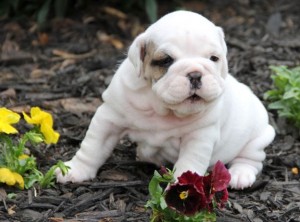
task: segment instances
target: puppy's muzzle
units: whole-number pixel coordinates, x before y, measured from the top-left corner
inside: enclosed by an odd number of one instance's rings
[[[187,77],[189,80],[191,85],[191,89],[200,89],[201,85],[202,85],[201,81],[201,77],[202,77],[200,72],[192,72],[188,74],[187,73]]]

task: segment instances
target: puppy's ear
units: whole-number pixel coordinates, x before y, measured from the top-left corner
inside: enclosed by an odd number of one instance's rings
[[[217,27],[218,29],[218,33],[220,38],[222,49],[223,47],[223,53],[224,51],[222,61],[223,61],[222,66],[222,72],[221,74],[223,78],[227,78],[226,77],[228,73],[228,69],[227,54],[227,45],[226,45],[224,33],[222,28],[221,27]]]
[[[129,49],[128,53],[128,57],[130,61],[134,66],[138,74],[138,76],[141,76],[143,73],[143,63],[145,58],[146,52],[146,34],[144,33],[142,33],[135,39]]]

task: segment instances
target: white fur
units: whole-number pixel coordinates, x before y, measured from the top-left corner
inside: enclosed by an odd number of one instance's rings
[[[65,177],[57,170],[57,181],[64,183],[68,181],[79,182],[94,178],[99,168],[107,159],[122,136],[127,135],[134,141],[138,143],[137,153],[140,159],[153,162],[159,165],[167,161],[173,163],[176,170],[175,175],[178,176],[189,169],[202,175],[219,160],[229,164],[231,176],[230,185],[234,188],[241,189],[251,186],[262,168],[262,162],[265,158],[264,148],[272,142],[275,134],[274,129],[269,125],[267,112],[257,97],[251,92],[249,88],[232,77],[228,72],[226,56],[227,51],[222,30],[200,15],[192,12],[178,11],[167,15],[151,26],[142,34],[136,38],[129,50],[128,58],[123,62],[115,74],[109,87],[103,94],[104,103],[99,107],[93,118],[80,148],[72,160],[65,163],[72,168]],[[157,81],[150,83],[151,73],[145,73],[141,59],[141,48],[151,40],[158,46],[155,53],[166,52],[176,59],[164,75]],[[195,71],[200,72],[202,85],[199,89],[191,90],[187,74]],[[193,102],[187,99],[193,93],[201,97],[201,101]],[[211,55],[217,55],[220,59],[217,63],[209,59]]]

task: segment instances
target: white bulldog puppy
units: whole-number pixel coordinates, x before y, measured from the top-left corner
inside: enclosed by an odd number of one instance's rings
[[[60,171],[57,171],[57,180],[62,183],[69,181],[78,182],[94,178],[98,170],[112,153],[113,149],[125,134],[138,143],[137,152],[139,159],[152,162],[158,165],[162,165],[168,162],[174,163],[175,170],[175,176],[179,176],[184,172],[189,170],[202,175],[219,160],[228,164],[231,177],[230,186],[237,189],[241,189],[251,186],[262,168],[262,162],[265,158],[264,148],[271,143],[275,135],[274,129],[268,124],[268,115],[263,105],[247,86],[239,82],[228,73],[228,69],[226,56],[227,52],[223,31],[201,15],[192,12],[182,11],[177,11],[164,16],[136,38],[129,49],[128,56],[118,69],[113,78],[111,83],[103,95],[103,103],[98,109],[93,118],[80,148],[72,159],[65,164],[71,167],[67,175],[63,176]]]

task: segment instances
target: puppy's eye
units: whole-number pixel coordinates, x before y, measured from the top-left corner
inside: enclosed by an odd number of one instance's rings
[[[213,56],[210,57],[210,60],[214,62],[215,62],[219,61],[219,57],[213,55]]]
[[[167,57],[160,59],[156,60],[152,60],[151,65],[153,66],[157,66],[165,68],[167,68],[172,65],[172,64],[174,61],[174,59],[172,57],[168,56]]]

